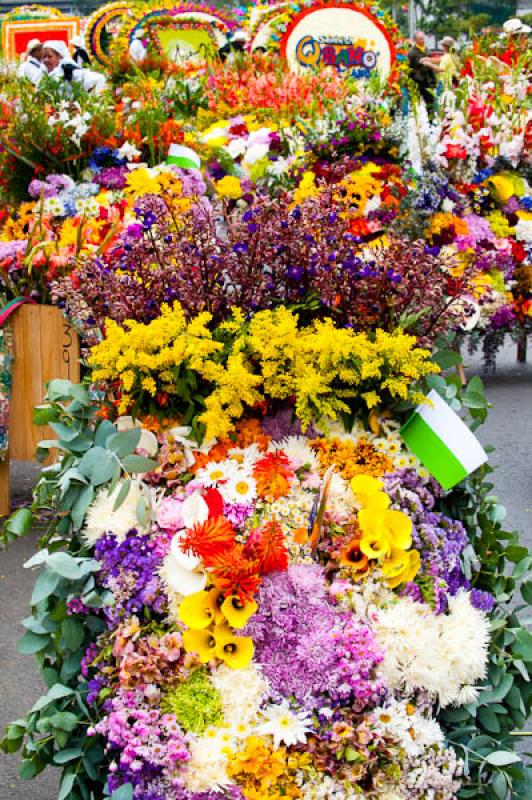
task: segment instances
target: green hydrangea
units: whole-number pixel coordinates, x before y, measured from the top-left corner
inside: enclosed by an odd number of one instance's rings
[[[222,702],[220,692],[210,683],[205,669],[198,669],[184,682],[173,687],[167,692],[162,700],[161,706],[164,713],[173,713],[183,729],[201,735],[209,726],[220,724],[223,720]]]

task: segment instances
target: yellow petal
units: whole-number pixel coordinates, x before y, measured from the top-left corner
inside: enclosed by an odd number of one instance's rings
[[[411,581],[415,576],[419,570],[420,566],[420,555],[417,550],[413,550],[403,554],[406,558],[406,559],[402,570],[393,575],[391,575],[387,578],[386,582],[389,588],[393,589],[403,583]],[[383,571],[385,574],[385,566],[383,566]]]
[[[209,596],[211,592],[205,591],[201,591],[192,594],[184,598],[179,607],[178,615],[180,620],[188,627],[195,630],[200,630],[209,626],[214,621],[214,612],[212,606],[212,602]]]
[[[242,669],[249,665],[254,655],[254,645],[251,637],[232,636],[224,637],[220,640],[217,640],[216,651],[217,657],[221,659],[230,667],[234,669]]]
[[[258,607],[256,601],[249,601],[243,604],[238,596],[230,596],[225,599],[220,609],[230,625],[234,628],[241,628],[245,626],[251,616],[256,613]]]
[[[365,498],[365,502],[362,503],[364,507],[377,510],[385,510],[389,507],[390,503],[390,498],[386,493],[382,492],[378,492],[374,494],[369,495]]]
[[[211,631],[201,630],[188,630],[183,633],[183,645],[187,653],[197,653],[200,658],[200,663],[206,663],[216,656],[216,640]]]
[[[350,484],[353,492],[357,497],[360,493],[365,495],[383,491],[384,486],[383,482],[372,476],[362,474],[352,477]]]
[[[387,510],[383,513],[385,517],[384,522],[394,546],[404,550],[409,549],[412,543],[412,521],[407,515],[400,511],[392,510]]]
[[[360,542],[360,550],[370,559],[380,559],[384,558],[390,554],[392,547],[386,535],[382,533],[375,532],[374,534],[364,533]]]

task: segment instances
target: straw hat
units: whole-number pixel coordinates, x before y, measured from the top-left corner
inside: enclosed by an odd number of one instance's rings
[[[440,41],[440,46],[450,48],[455,48],[457,45],[456,41],[450,36],[446,36]]]
[[[503,25],[503,30],[505,35],[509,36],[519,34],[529,34],[532,30],[532,28],[524,23],[521,19],[517,18],[513,18],[506,21]]]

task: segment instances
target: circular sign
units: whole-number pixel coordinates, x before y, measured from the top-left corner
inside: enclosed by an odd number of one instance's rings
[[[303,72],[311,70],[315,71],[330,67],[336,68],[340,74],[351,77],[367,79],[377,72],[384,77],[390,73],[396,56],[394,43],[389,33],[377,18],[366,9],[355,6],[330,4],[326,6],[316,5],[296,15],[292,20],[283,37],[280,50],[293,71]]]

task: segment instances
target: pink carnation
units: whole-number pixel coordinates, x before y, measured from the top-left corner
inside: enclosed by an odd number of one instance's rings
[[[175,531],[180,530],[184,527],[184,523],[182,515],[182,500],[170,497],[163,500],[157,511],[156,518],[159,527],[165,530]]]

